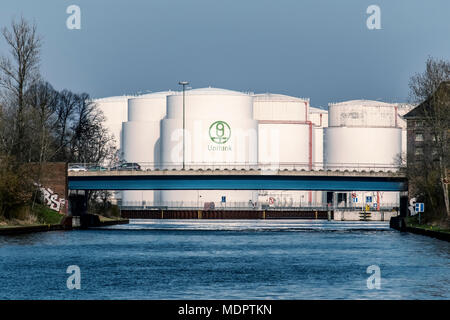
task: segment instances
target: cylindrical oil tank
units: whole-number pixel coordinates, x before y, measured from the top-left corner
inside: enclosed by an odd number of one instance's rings
[[[117,149],[122,149],[123,144],[122,141],[122,123],[127,121],[127,113],[128,99],[135,97],[133,96],[117,96],[115,97],[111,97],[96,99],[93,100],[99,110],[104,114],[105,120],[103,124],[110,134],[112,134],[115,140]]]
[[[123,150],[123,140],[122,123],[127,121],[127,107],[128,99],[135,97],[128,95],[126,96],[118,96],[95,99],[93,101],[98,109],[103,113],[104,119],[103,125],[106,129],[109,134],[114,138],[115,146],[119,153],[120,154]],[[119,200],[122,196],[122,192],[118,191],[113,192],[112,200]]]
[[[159,92],[148,94],[128,100],[128,121],[123,124],[123,157],[125,162],[135,162],[140,164],[145,169],[152,169],[160,165],[161,160],[160,153],[160,134],[161,120],[166,116],[166,99],[167,95],[175,93],[172,91]]]
[[[126,162],[130,162],[139,163],[144,170],[153,169],[155,165],[158,165],[160,158],[160,147],[159,143],[160,125],[160,121],[131,121],[123,123],[123,160]]]
[[[308,120],[310,110],[309,99],[300,98],[279,94],[266,93],[254,95],[254,117],[259,121],[258,154],[259,166],[265,170],[303,169],[308,170],[313,167],[315,159],[314,147],[315,135],[314,124]],[[288,207],[305,205],[316,202],[316,193],[309,191],[295,191],[261,190],[259,194],[258,202],[263,205],[267,205],[271,207]]]
[[[398,109],[398,126],[403,129],[402,130],[402,154],[405,162],[406,162],[407,144],[407,123],[403,116],[410,111],[416,107],[415,105],[407,104],[399,104]]]
[[[315,126],[320,127],[327,127],[328,125],[328,112],[327,110],[315,107],[309,107],[309,111],[308,118]]]
[[[376,101],[362,100],[353,100],[345,102],[329,104],[329,127],[324,129],[324,159],[327,169],[370,170],[396,170],[402,150],[402,131],[398,124],[398,105]]]
[[[277,165],[287,168],[296,165],[299,169],[302,164],[307,168],[310,161],[313,157],[310,142],[312,145],[313,134],[311,124],[307,122],[308,118],[309,104],[309,100],[300,98],[292,97],[280,94],[265,93],[254,95],[253,111],[254,117],[259,122],[258,129],[259,134],[258,147],[258,161],[262,166],[269,165],[275,169]]]
[[[222,165],[228,168],[233,168],[241,166],[257,165],[258,136],[257,132],[258,128],[257,121],[253,120],[253,111],[252,96],[247,94],[234,91],[210,88],[185,91],[185,115],[184,160],[187,168],[198,168],[199,166],[215,168]],[[183,93],[167,96],[167,118],[162,121],[161,136],[162,158],[163,165],[169,168],[181,168],[183,161]]]
[[[228,90],[212,88],[186,90],[184,98],[185,113],[184,159],[185,169],[236,169],[253,167],[257,165],[258,149],[258,124],[253,118],[253,97],[249,94]],[[181,92],[167,97],[167,118],[162,121],[161,134],[161,158],[163,166],[168,169],[181,169],[183,165],[183,95]],[[219,190],[215,191],[201,190],[192,190],[190,191],[161,191],[161,205],[177,202],[186,208],[196,203],[213,202],[221,202],[224,196],[225,203],[248,203],[255,200],[256,191],[246,190],[237,191],[229,190]]]
[[[401,150],[401,128],[382,128],[360,127],[329,127],[324,129],[324,139],[325,149],[324,153],[325,165],[326,169],[359,170],[379,170],[383,171],[392,170],[396,167],[396,160]]]
[[[279,166],[280,169],[309,169],[310,164],[312,165],[314,161],[314,152],[313,148],[314,138],[314,131],[311,125],[304,123],[278,123],[270,121],[268,122],[261,121],[258,129],[259,133],[258,148],[259,162],[262,166],[266,165]]]
[[[162,92],[158,92],[146,94],[138,97],[134,98],[128,100],[128,121],[137,121],[142,122],[155,121],[159,121],[165,117],[167,109],[166,106],[166,96],[178,93],[174,91],[164,91]]]
[[[400,158],[402,151],[402,129],[399,125],[398,110],[398,105],[376,101],[362,100],[354,100],[329,105],[329,127],[324,129],[324,154],[325,168],[330,170],[385,171],[396,171],[400,162]],[[356,190],[340,198],[344,200],[337,206],[364,207],[367,203],[372,209],[379,205],[383,206],[387,205],[394,206],[398,203],[398,192],[379,192],[375,191],[363,192]]]
[[[160,167],[161,158],[160,151],[160,126],[161,120],[166,116],[166,96],[175,92],[169,91],[147,94],[134,98],[128,100],[128,121],[123,123],[123,161],[128,162],[139,163],[143,170],[152,170]],[[155,205],[159,200],[159,191],[147,190],[131,190],[122,192],[122,205]]]

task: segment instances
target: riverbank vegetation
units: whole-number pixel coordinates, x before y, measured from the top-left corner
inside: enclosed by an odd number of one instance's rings
[[[60,224],[63,217],[61,214],[51,209],[44,205],[40,204],[35,204],[34,206],[24,205],[26,206],[18,207],[12,209],[8,218],[4,217],[5,216],[0,217],[0,227],[19,226],[42,225],[49,225]]]
[[[4,27],[1,32],[9,50],[5,52],[0,52],[0,220],[5,221],[28,221],[33,222],[35,218],[46,222],[55,221],[45,214],[34,213],[35,208],[39,208],[39,185],[42,173],[41,169],[30,171],[31,164],[40,169],[45,162],[88,162],[95,163],[115,159],[116,152],[113,139],[103,125],[104,117],[87,93],[75,93],[67,89],[59,91],[43,78],[40,72],[40,57],[43,40],[37,31],[37,26],[28,22],[23,17],[12,21],[10,27]]]
[[[99,215],[101,220],[103,218],[110,219],[115,219],[120,218],[120,209],[118,205],[111,204],[109,200],[112,194],[108,191],[98,191],[93,194],[90,201],[88,206],[89,210],[89,213]]]
[[[428,223],[424,222],[423,222],[422,218],[419,224],[419,220],[417,214],[416,216],[408,217],[406,220],[407,227],[417,228],[420,229],[438,232],[450,234],[450,227],[444,226],[438,222],[440,221],[438,220],[433,222],[433,221],[428,220]]]

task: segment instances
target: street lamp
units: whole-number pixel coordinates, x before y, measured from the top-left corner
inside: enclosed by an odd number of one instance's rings
[[[180,80],[179,85],[182,85],[183,89],[183,162],[182,169],[185,170],[185,87],[190,83],[186,81],[181,81]]]

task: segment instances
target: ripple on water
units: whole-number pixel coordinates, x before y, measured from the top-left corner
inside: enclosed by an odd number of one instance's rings
[[[385,222],[342,222],[309,220],[132,220],[130,224],[84,231],[38,233],[29,235],[0,238],[0,298],[7,299],[241,299],[448,299],[450,279],[450,245],[446,242],[421,236],[392,231]],[[66,286],[66,267],[74,264],[80,266],[82,275],[82,290],[68,290]],[[382,288],[378,290],[367,290],[367,267],[374,264],[380,266]]]

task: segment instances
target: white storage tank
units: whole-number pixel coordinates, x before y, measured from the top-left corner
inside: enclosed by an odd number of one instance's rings
[[[260,165],[269,169],[287,168],[308,169],[310,164],[314,161],[312,142],[314,133],[313,132],[312,124],[308,122],[309,100],[300,98],[292,97],[280,94],[265,93],[254,95],[254,117],[258,122],[259,139],[258,152],[258,161]]]
[[[191,167],[198,168],[198,166],[216,168],[221,165],[228,168],[246,167],[257,164],[257,121],[253,120],[253,99],[249,94],[228,90],[212,88],[206,88],[186,91],[185,98],[185,163],[187,168]],[[181,168],[183,161],[183,93],[167,96],[167,118],[162,121],[161,137],[162,141],[162,163],[168,168]]]
[[[117,96],[94,99],[93,100],[97,107],[103,114],[105,118],[103,125],[107,129],[108,133],[112,135],[115,142],[115,146],[117,150],[117,154],[120,158],[123,154],[123,146],[122,123],[127,121],[127,111],[128,99],[135,97],[131,95],[125,95],[123,96]],[[114,191],[112,197],[114,202],[122,197],[122,192],[118,191]]]
[[[359,100],[329,104],[329,127],[324,129],[324,159],[327,169],[358,170],[396,170],[398,158],[402,152],[401,129],[398,125],[397,105],[377,101]]]
[[[396,160],[401,151],[401,128],[382,128],[360,127],[329,127],[324,129],[325,131],[324,137],[325,149],[324,155],[326,168],[334,170],[364,170],[368,171],[372,170],[381,171],[396,170]]]
[[[107,128],[109,133],[113,135],[116,143],[116,148],[121,151],[122,145],[122,123],[127,121],[127,115],[128,99],[135,96],[125,95],[121,96],[109,97],[105,98],[93,99],[93,101],[96,105],[99,110],[101,110],[105,118],[104,126]]]
[[[185,92],[185,169],[204,169],[236,169],[253,167],[257,165],[258,157],[258,124],[253,118],[253,97],[249,94],[228,90],[213,88],[192,89]],[[183,164],[183,95],[182,92],[167,96],[167,117],[162,121],[161,134],[161,159],[163,167],[167,169],[181,169]],[[217,190],[213,191],[203,190],[193,190],[189,191],[161,191],[161,205],[170,205],[176,202],[185,208],[197,203],[201,206],[206,202],[215,202],[216,206],[221,203],[223,196],[226,200],[225,203],[231,206],[255,201],[255,191],[250,191]]]
[[[175,91],[168,91],[158,92],[146,94],[128,100],[128,106],[127,110],[128,114],[128,121],[138,121],[142,122],[155,121],[160,120],[164,118],[166,114],[166,96],[176,93]]]
[[[402,150],[402,129],[399,124],[398,105],[376,101],[364,100],[353,100],[345,102],[329,104],[329,127],[324,129],[324,156],[325,168],[330,170],[385,171],[397,171]],[[357,192],[339,193],[337,206],[347,206],[362,207],[369,203],[370,207],[399,204],[399,192]]]
[[[403,117],[404,115],[416,107],[416,106],[409,104],[399,104],[398,107],[398,125],[402,130],[402,156],[404,163],[405,164],[406,164],[407,144],[407,125],[406,121]]]
[[[259,124],[259,162],[262,167],[268,169],[296,169],[300,170],[302,169],[309,170],[313,165],[315,158],[313,147],[314,143],[314,134],[313,127],[308,124],[295,123],[295,121],[289,123],[280,121],[271,121],[261,120]]]
[[[258,143],[258,153],[259,165],[266,170],[308,170],[313,169],[315,161],[315,140],[316,126],[309,118],[310,108],[309,99],[293,97],[280,94],[265,93],[254,95],[254,116],[258,123],[259,138]],[[260,190],[258,202],[273,207],[288,207],[308,205],[322,201],[321,192],[301,191]],[[317,139],[322,140],[320,135]]]
[[[328,111],[321,108],[311,107],[309,109],[309,117],[310,121],[314,124],[314,143],[313,147],[314,153],[314,161],[313,170],[320,170],[324,168],[324,160],[323,156],[324,152],[324,142],[323,138],[324,134],[324,128],[328,126]],[[313,191],[313,198],[316,205],[320,206],[321,205],[326,204],[326,192],[320,191]]]
[[[310,121],[314,124],[314,147],[313,145],[314,153],[314,169],[323,169],[323,164],[324,160],[323,155],[324,148],[323,150],[324,141],[323,143],[324,128],[328,126],[328,111],[323,109],[314,107],[310,107],[309,112],[309,117]]]
[[[126,162],[138,163],[143,170],[152,170],[161,166],[160,143],[160,128],[161,120],[166,116],[166,99],[167,95],[176,93],[172,91],[165,91],[142,95],[128,100],[128,121],[123,123],[123,160]],[[159,191],[147,190],[131,190],[122,192],[122,205],[153,205],[160,201]]]
[[[328,110],[320,108],[314,107],[309,107],[309,112],[308,119],[317,127],[327,127],[328,125]]]
[[[166,91],[143,95],[138,97],[134,98],[128,100],[128,121],[123,123],[123,157],[126,162],[134,162],[138,163],[145,169],[152,169],[160,165],[161,160],[160,151],[160,134],[161,120],[166,116],[166,96],[176,93],[172,91]]]

